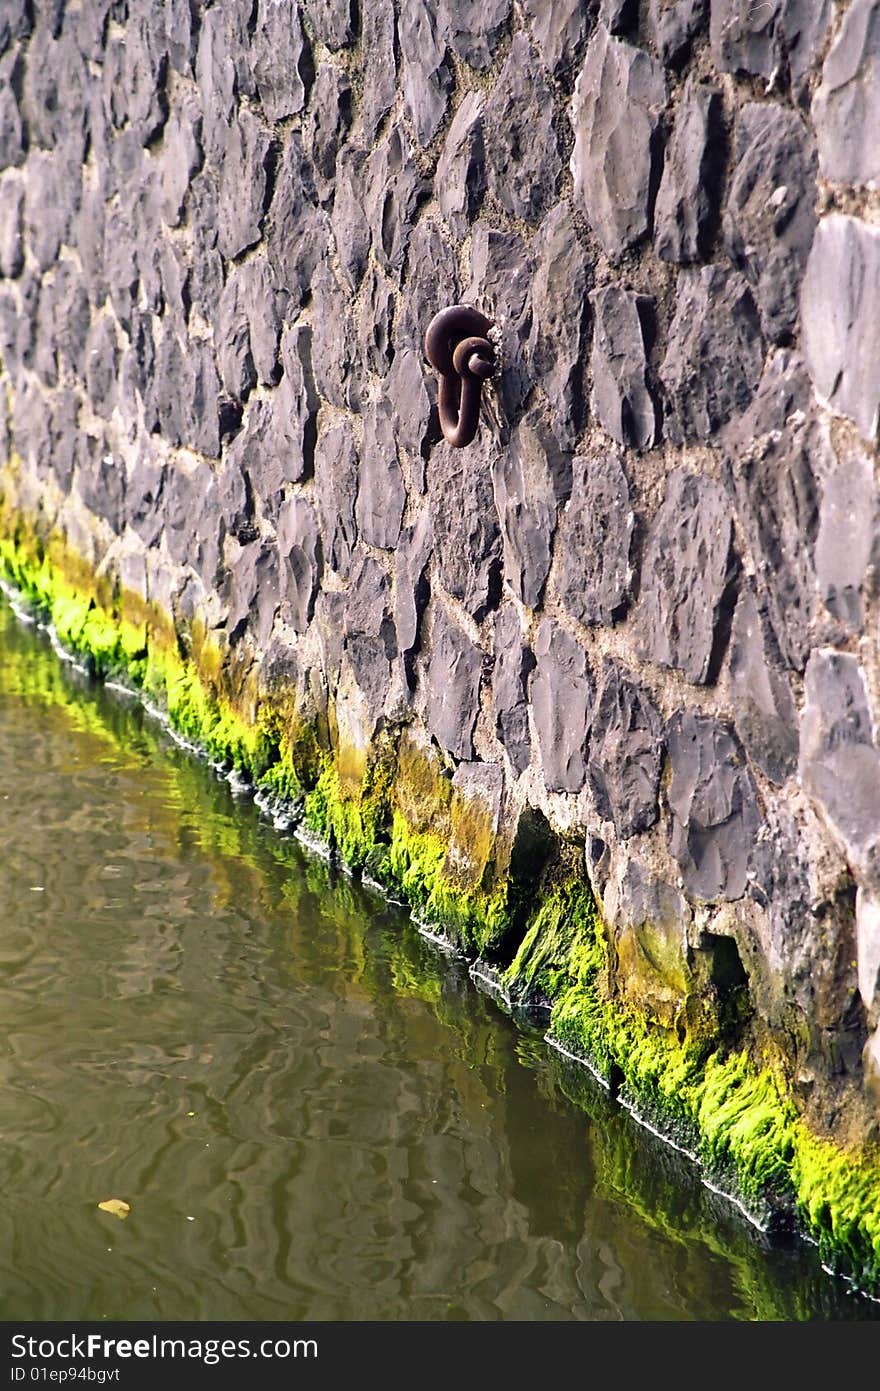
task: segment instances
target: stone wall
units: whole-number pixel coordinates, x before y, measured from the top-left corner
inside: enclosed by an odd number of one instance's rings
[[[528,899],[549,896],[564,863],[602,910],[601,996],[683,1041],[702,1033],[779,1068],[790,1102],[821,1138],[876,1143],[880,1063],[880,782],[877,560],[877,435],[880,383],[880,6],[877,0],[361,0],[32,0],[7,0],[0,14],[0,358],[7,413],[0,423],[7,574],[45,599],[63,636],[141,680],[166,621],[184,668],[224,713],[252,729],[284,726],[254,779],[372,875],[394,885],[515,992]],[[497,323],[500,362],[474,443],[457,451],[442,441],[423,333],[436,310],[463,299]],[[135,626],[141,638],[102,646],[95,614]],[[533,1002],[552,1010],[555,976],[529,970]]]

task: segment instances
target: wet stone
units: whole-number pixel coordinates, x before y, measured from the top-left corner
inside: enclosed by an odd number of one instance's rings
[[[627,480],[618,455],[610,453],[589,457],[580,456],[574,459],[572,492],[560,522],[554,585],[561,603],[572,617],[588,625],[610,625],[622,617],[627,607],[630,584],[630,552],[633,524],[633,515]]]
[[[574,140],[571,167],[577,199],[608,257],[616,258],[649,233],[659,114],[666,101],[666,85],[662,67],[645,52],[613,37],[600,25],[589,45],[575,88],[571,111]]]
[[[455,113],[438,162],[434,185],[439,206],[445,220],[459,235],[463,235],[477,214],[486,188],[484,133],[484,98],[480,92],[474,91],[466,94]]]
[[[878,497],[871,461],[864,455],[857,453],[839,465],[826,481],[822,496],[815,550],[816,573],[820,594],[828,611],[853,633],[860,634],[864,621],[864,587],[867,568],[877,550]]]
[[[564,448],[572,448],[585,423],[586,401],[584,378],[585,346],[589,314],[587,294],[591,273],[583,246],[577,234],[569,205],[563,201],[548,214],[531,246],[536,263],[531,295],[533,314],[528,343],[528,354],[533,371],[549,402],[551,423],[557,439]]]
[[[671,774],[667,795],[672,816],[670,851],[680,866],[685,892],[692,898],[707,902],[737,900],[745,892],[760,819],[755,786],[737,743],[725,725],[692,709],[673,715],[667,728],[668,752]]]
[[[594,685],[584,650],[558,622],[546,617],[538,628],[535,649],[536,664],[529,681],[530,702],[539,745],[544,781],[548,791],[576,794],[584,787],[587,773],[587,752],[594,695]]]
[[[570,497],[572,489],[572,457],[560,450],[555,440],[538,417],[525,419],[514,431],[508,446],[498,454],[493,467],[495,505],[502,529],[505,578],[515,596],[528,607],[537,608],[541,601],[550,567],[559,506]]]
[[[695,684],[714,681],[725,641],[725,618],[729,624],[730,589],[738,568],[733,548],[733,518],[725,490],[713,480],[677,468],[669,474],[664,501],[654,517],[646,540],[641,577],[641,596],[636,616],[641,653],[648,661],[680,670]]]
[[[276,528],[281,575],[281,617],[298,633],[304,633],[311,619],[322,571],[322,555],[321,538],[314,508],[305,497],[297,496],[286,500],[280,511]]]
[[[504,748],[516,773],[523,773],[529,765],[531,757],[531,743],[527,687],[530,675],[535,665],[534,654],[524,642],[519,615],[514,604],[506,604],[500,611],[495,622],[494,649],[494,664],[492,674],[492,705],[496,736]]]
[[[319,434],[315,452],[315,489],[325,560],[331,569],[346,575],[356,540],[355,505],[358,483],[358,460],[351,425],[347,421],[333,426]]]
[[[268,133],[254,115],[244,108],[239,110],[227,136],[222,162],[218,201],[218,248],[225,258],[236,259],[261,239],[271,152],[271,142]]]
[[[572,70],[581,57],[593,21],[589,8],[580,0],[523,0],[523,8],[530,24],[532,34],[544,65],[555,75],[561,77]]]
[[[867,185],[875,187],[880,180],[880,153],[876,134],[880,128],[880,12],[874,0],[855,0],[843,16],[841,26],[824,62],[821,82],[810,110],[817,134],[821,172],[831,182],[860,186]]]
[[[818,525],[822,474],[830,467],[829,445],[813,409],[811,389],[801,359],[788,350],[772,354],[751,408],[723,432],[719,442],[725,459],[725,482],[733,498],[755,565],[759,599],[766,600],[768,616],[786,664],[802,672],[810,648],[810,627],[816,603],[816,584],[813,554]]]
[[[447,40],[454,53],[466,63],[479,70],[485,69],[491,62],[495,50],[508,27],[511,13],[511,0],[486,0],[477,7],[470,0],[439,0]]]
[[[798,755],[798,718],[789,679],[785,673],[764,614],[760,610],[753,590],[750,585],[742,590],[736,606],[730,640],[729,681],[736,730],[751,761],[774,783],[781,786],[796,770]]]
[[[708,14],[709,0],[648,0],[648,9],[646,19],[646,31],[660,58],[665,64],[677,63],[685,56],[692,41],[704,28]]]
[[[857,865],[864,865],[880,837],[880,755],[873,738],[874,725],[863,672],[856,657],[826,649],[814,649],[805,671],[805,701],[801,721],[799,774],[805,790],[815,799],[846,847],[847,853]]]
[[[433,449],[428,474],[428,496],[433,522],[434,547],[439,578],[449,594],[460,601],[471,616],[479,622],[498,601],[501,578],[501,541],[493,497],[491,448],[479,434],[474,443],[465,450],[452,448],[443,441]]]
[[[426,145],[432,140],[445,116],[454,84],[454,71],[446,49],[445,33],[435,5],[425,0],[408,0],[398,18],[398,33],[403,61],[402,82],[405,110],[412,123],[419,144]]]
[[[705,258],[716,192],[714,181],[717,168],[718,139],[721,116],[721,105],[719,92],[690,78],[687,82],[679,105],[667,150],[654,213],[654,248],[660,259],[678,263],[691,263]]]
[[[729,255],[753,286],[765,336],[774,343],[789,338],[797,324],[799,287],[816,227],[815,198],[816,158],[814,141],[795,113],[774,104],[748,103],[739,112],[735,146],[735,167],[730,183],[723,222],[724,242]]]
[[[395,103],[397,91],[397,76],[395,56],[395,15],[392,0],[372,0],[363,8],[362,19],[362,51],[370,56],[364,65],[363,80],[364,84],[361,117],[364,138],[371,144],[383,120]]]
[[[647,370],[645,325],[653,322],[653,299],[612,285],[603,287],[589,295],[595,318],[591,359],[592,384],[591,403],[594,415],[617,443],[639,449],[650,448],[656,441],[656,412],[646,377]]]
[[[406,499],[404,482],[397,451],[392,418],[387,402],[380,398],[367,406],[364,415],[364,439],[355,512],[359,536],[368,544],[383,549],[394,549],[399,539]]]
[[[523,33],[514,36],[510,52],[485,110],[485,162],[488,187],[503,207],[514,216],[533,224],[537,223],[555,201],[561,166],[559,146],[553,123],[553,98],[530,42]]]
[[[441,607],[436,607],[433,615],[430,652],[423,679],[426,696],[426,721],[429,729],[441,746],[456,758],[470,760],[474,758],[473,734],[480,707],[479,696],[484,654],[453,621]]]
[[[311,48],[303,32],[299,7],[274,4],[262,0],[258,6],[251,44],[251,65],[258,98],[266,119],[273,123],[284,120],[301,112],[306,104],[313,76],[313,66]]]
[[[352,89],[347,75],[326,63],[318,69],[307,123],[308,141],[314,167],[318,175],[328,184],[333,180],[338,152],[344,140],[352,120]]]
[[[711,442],[717,431],[750,404],[762,370],[765,353],[758,312],[745,277],[718,264],[679,272],[674,316],[668,332],[668,347],[659,371],[667,406],[664,428],[667,439],[674,444]]]
[[[801,320],[804,357],[819,397],[832,411],[853,420],[865,439],[871,441],[876,437],[880,407],[880,230],[853,217],[833,213],[818,223],[801,290]]]
[[[587,774],[597,812],[603,820],[612,821],[618,836],[623,840],[651,828],[659,817],[658,801],[661,765],[664,749],[663,721],[656,706],[645,688],[633,679],[630,673],[615,660],[605,657],[592,717]]]

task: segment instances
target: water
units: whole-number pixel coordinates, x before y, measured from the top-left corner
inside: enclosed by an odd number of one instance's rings
[[[422,936],[405,912],[272,827],[249,800],[172,739],[134,700],[95,684],[57,656],[45,633],[23,626],[0,600],[0,1195],[0,1320],[865,1320],[880,1317],[880,1308],[823,1271],[812,1247],[763,1238],[725,1198],[704,1188],[693,1165],[643,1129],[580,1067],[547,1047],[540,1030],[517,1026],[470,978],[465,964]],[[124,1220],[98,1208],[111,1197],[130,1204]]]

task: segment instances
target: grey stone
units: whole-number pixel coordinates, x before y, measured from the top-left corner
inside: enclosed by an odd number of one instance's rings
[[[515,596],[529,608],[537,608],[541,602],[551,562],[559,505],[568,499],[572,490],[572,461],[570,455],[562,451],[538,417],[527,417],[513,432],[508,447],[498,454],[493,469],[495,505],[502,529],[505,578]]]
[[[22,84],[21,111],[27,126],[29,143],[48,149],[63,144],[69,149],[72,162],[76,167],[81,164],[85,153],[87,125],[86,91],[91,80],[74,36],[68,32],[54,33],[43,12],[28,43]]]
[[[326,214],[317,207],[317,197],[311,165],[303,152],[300,131],[292,130],[286,137],[275,175],[274,190],[264,224],[266,252],[279,284],[289,298],[291,314],[297,310],[310,292],[316,270],[326,258],[329,229]]]
[[[331,217],[331,224],[340,271],[349,290],[354,292],[361,282],[367,263],[370,248],[371,234],[364,203],[367,168],[367,151],[349,141],[340,151],[337,163],[335,196]]]
[[[590,42],[576,85],[570,114],[575,135],[571,163],[576,196],[608,257],[617,259],[649,233],[651,221],[654,172],[657,160],[656,139],[660,113],[668,97],[662,67],[645,52],[611,36],[601,24]]]
[[[124,525],[124,508],[125,474],[123,462],[109,451],[104,440],[81,432],[77,435],[76,450],[75,486],[86,507],[96,516],[107,522],[113,532],[120,535]]]
[[[520,619],[515,605],[507,604],[501,608],[495,620],[494,639],[494,663],[492,671],[492,705],[496,736],[504,748],[515,771],[521,774],[528,768],[531,757],[531,739],[529,723],[528,682],[535,665],[534,654],[524,642]]]
[[[569,74],[581,57],[593,21],[592,7],[580,0],[523,0],[523,9],[530,23],[532,35],[545,65],[553,74],[561,78]]]
[[[478,623],[498,601],[501,578],[501,541],[493,499],[491,450],[483,438],[479,438],[466,450],[454,449],[443,441],[433,450],[428,475],[428,497],[433,519],[433,533],[438,576],[448,592],[461,603]]]
[[[364,209],[371,232],[373,250],[382,268],[392,275],[401,269],[412,229],[416,211],[428,195],[429,185],[420,174],[409,143],[401,126],[396,124],[368,158],[365,175]]]
[[[177,227],[182,219],[186,194],[193,179],[201,167],[203,159],[201,140],[201,113],[196,102],[184,94],[176,100],[165,128],[161,161],[162,217],[168,226]]]
[[[759,598],[766,599],[768,614],[778,645],[789,667],[802,672],[810,647],[810,626],[817,598],[813,554],[818,525],[821,476],[830,465],[829,448],[812,409],[812,394],[801,360],[786,350],[771,355],[752,407],[722,433],[720,442],[725,458],[725,480],[733,498],[753,559]]]
[[[438,223],[426,217],[421,219],[413,231],[407,256],[406,291],[401,300],[401,313],[395,336],[398,345],[415,350],[425,362],[424,347],[425,331],[437,311],[459,301],[457,257]]]
[[[220,384],[211,348],[207,343],[196,343],[191,341],[187,350],[183,382],[178,384],[178,390],[184,389],[184,440],[192,449],[215,458],[220,454],[220,400]]]
[[[527,348],[527,355],[536,378],[548,399],[552,427],[559,442],[564,448],[572,448],[585,423],[586,405],[584,370],[589,304],[587,294],[591,271],[568,204],[562,201],[547,215],[531,245],[536,264],[531,293],[532,319]]]
[[[27,131],[21,115],[14,84],[17,80],[17,74],[20,68],[19,55],[15,52],[0,59],[0,169],[22,164],[26,158],[27,148]]]
[[[0,12],[0,54],[4,54],[13,44],[29,37],[33,29],[34,17],[31,5],[25,0],[7,0]]]
[[[318,68],[307,124],[308,142],[314,167],[317,173],[329,187],[334,175],[337,155],[352,121],[352,88],[347,75],[328,63]]]
[[[366,543],[384,549],[393,549],[399,540],[406,499],[405,486],[397,452],[392,420],[387,403],[382,398],[367,405],[364,415],[364,439],[355,511],[358,533]]]
[[[545,785],[550,792],[580,793],[586,781],[588,744],[594,697],[594,684],[584,650],[556,620],[545,617],[538,629],[535,646],[536,664],[529,681],[529,695],[540,753]]]
[[[402,86],[405,111],[411,122],[419,144],[425,146],[432,140],[445,116],[454,82],[454,71],[446,49],[446,36],[436,7],[427,0],[409,0],[398,18],[398,32],[402,58]]]
[[[855,453],[840,464],[826,481],[821,502],[815,550],[815,566],[820,594],[829,612],[855,634],[861,633],[864,622],[864,587],[867,567],[875,555],[878,542],[878,496],[871,461],[863,454]]]
[[[250,632],[258,649],[263,652],[270,640],[281,599],[281,586],[278,556],[273,546],[265,540],[255,540],[235,548],[231,558],[228,554],[221,595],[227,607],[226,630],[230,641],[234,643],[240,640],[246,629]]]
[[[554,585],[563,606],[575,619],[588,625],[611,625],[624,615],[630,596],[630,551],[633,527],[633,513],[627,480],[619,458],[614,452],[590,457],[579,456],[574,459],[572,495],[564,510],[560,524]]]
[[[765,336],[776,343],[790,337],[797,323],[799,287],[817,223],[814,210],[816,165],[815,143],[798,116],[776,104],[748,103],[739,112],[735,148],[735,167],[730,184],[723,223],[724,241],[729,254],[753,286]]]
[[[218,247],[222,255],[230,259],[236,259],[261,239],[272,147],[268,132],[254,115],[246,108],[240,108],[230,126],[223,155],[218,196]]]
[[[798,754],[798,721],[790,682],[781,667],[774,642],[751,586],[742,589],[737,603],[730,638],[729,681],[736,730],[751,761],[774,783],[781,786],[796,770]]]
[[[716,89],[703,85],[693,76],[685,84],[667,150],[654,213],[654,250],[661,259],[678,263],[690,263],[705,259],[718,192],[716,185],[719,164],[721,107],[720,96]]]
[[[201,18],[195,70],[204,120],[203,132],[207,156],[218,163],[223,157],[235,104],[237,81],[235,57],[247,51],[244,13],[238,0],[210,8]]]
[[[344,632],[347,639],[357,635],[376,637],[389,632],[391,621],[390,609],[391,591],[391,580],[388,573],[374,556],[362,546],[358,546],[353,557],[349,588],[346,598],[344,614]],[[395,649],[394,639],[390,638],[391,650]]]
[[[251,64],[259,101],[266,119],[274,124],[302,112],[306,104],[314,75],[311,47],[303,32],[299,7],[295,5],[281,5],[272,0],[259,0],[252,40]]]
[[[744,276],[719,264],[679,272],[674,316],[668,332],[667,349],[659,371],[666,399],[665,435],[672,444],[710,442],[722,426],[748,407],[760,377],[764,359],[764,344],[757,309]]]
[[[491,63],[494,52],[508,27],[511,13],[511,0],[487,0],[479,6],[472,5],[471,0],[441,0],[440,7],[443,18],[444,29],[449,45],[457,56],[471,66],[479,70],[485,69]]]
[[[647,385],[646,324],[653,324],[653,299],[609,284],[589,294],[595,317],[591,362],[592,382],[591,404],[594,415],[616,442],[639,450],[652,447],[656,439],[656,414],[653,400]]]
[[[7,174],[0,182],[0,276],[13,279],[20,274],[24,265],[23,216],[25,191],[21,178],[15,174]]]
[[[553,122],[553,100],[549,85],[540,68],[534,51],[525,33],[514,35],[510,51],[485,110],[485,167],[488,187],[501,205],[514,216],[535,225],[555,202],[561,170],[559,145]]]
[[[154,382],[155,370],[155,346],[152,316],[138,314],[134,319],[130,331],[128,343],[123,352],[119,377],[120,385],[120,404],[123,412],[132,422],[138,419],[138,401],[143,409],[143,428],[151,433],[158,428],[159,422],[155,402]]]
[[[51,467],[51,435],[44,395],[38,383],[32,380],[26,380],[21,383],[12,400],[11,423],[11,434],[15,452],[38,479],[47,477]]]
[[[345,420],[319,433],[315,451],[315,492],[325,560],[330,569],[347,575],[357,535],[355,521],[355,501],[358,485],[358,460],[351,425]]]
[[[377,268],[371,266],[367,274],[366,284],[358,305],[358,336],[361,359],[365,369],[383,378],[388,371],[394,356],[393,331],[395,304],[394,294],[387,280]]]
[[[146,447],[140,449],[134,466],[128,476],[126,491],[124,519],[147,547],[154,546],[158,540],[164,523],[163,508],[163,494],[166,476],[166,464]]]
[[[612,658],[606,657],[603,662],[599,685],[592,717],[587,776],[598,814],[604,820],[613,822],[617,834],[622,840],[649,829],[659,818],[658,798],[664,743],[663,721],[657,708],[646,689],[632,678],[632,674]]]
[[[699,685],[715,680],[724,649],[731,612],[731,589],[738,567],[733,547],[733,517],[724,489],[712,480],[678,468],[669,474],[664,500],[653,520],[646,540],[641,576],[641,595],[636,616],[641,653],[649,661],[683,671],[689,680]]]
[[[155,22],[155,16],[135,13],[127,15],[124,37],[120,42],[109,34],[104,50],[102,69],[105,108],[112,125],[118,129],[126,124],[144,147],[160,136],[168,114],[167,76],[168,68],[168,54],[163,31]]]
[[[98,308],[107,297],[107,286],[104,261],[105,225],[105,207],[100,191],[85,189],[71,235],[78,253],[91,305]]]
[[[304,633],[311,620],[323,568],[321,539],[315,510],[307,499],[300,495],[285,500],[281,508],[276,528],[281,566],[281,612],[283,620],[289,623],[297,633]]]
[[[164,31],[170,62],[174,70],[185,76],[192,76],[195,54],[196,27],[188,0],[167,0],[164,9]],[[109,8],[105,0],[100,0],[99,8]],[[99,56],[96,52],[92,56]]]
[[[64,492],[68,492],[72,482],[77,454],[77,447],[80,431],[79,425],[80,401],[78,395],[70,389],[63,388],[53,393],[49,409],[49,426],[51,438],[50,466],[59,486]],[[128,487],[125,491],[126,508],[128,503]]]
[[[856,657],[817,647],[811,654],[805,673],[805,701],[801,718],[799,774],[803,787],[817,803],[843,843],[855,866],[864,866],[880,835],[880,754],[873,739],[874,721],[868,699],[864,674]]]
[[[256,373],[251,352],[247,303],[236,273],[237,268],[233,268],[218,303],[214,323],[214,338],[221,381],[226,392],[243,402],[256,384]]]
[[[426,692],[426,720],[429,730],[444,749],[457,759],[472,760],[474,756],[473,734],[480,706],[480,687],[484,654],[450,618],[442,608],[436,607],[433,615],[430,652],[424,675],[424,685]]]
[[[491,382],[493,394],[499,398],[506,425],[515,421],[534,384],[534,377],[529,358],[529,343],[534,317],[529,292],[535,264],[520,234],[497,231],[479,223],[474,228],[471,246],[471,280],[463,299],[473,304],[493,320],[500,343],[501,376]]]
[[[79,207],[81,187],[78,169],[72,177],[67,148],[49,152],[35,151],[28,159],[25,183],[25,233],[28,245],[41,271],[48,271],[55,264],[61,244],[67,241]]]
[[[167,471],[161,497],[164,519],[165,542],[171,559],[178,565],[190,565],[208,585],[213,584],[217,577],[220,563],[221,523],[218,514],[217,483],[213,468],[201,460],[185,465],[177,460]]]
[[[299,482],[313,473],[319,402],[312,365],[313,333],[311,326],[297,323],[284,330],[280,347],[283,376],[274,398],[280,417],[277,436],[281,454],[284,476],[288,482]]]
[[[466,94],[458,106],[446,137],[437,167],[434,184],[439,207],[447,223],[457,234],[462,235],[478,213],[486,188],[484,133],[484,97],[478,90]]]
[[[703,30],[707,17],[709,0],[649,0],[645,24],[646,30],[661,60],[666,64],[677,63],[685,56],[692,41]]]
[[[433,544],[432,518],[429,510],[425,508],[413,525],[403,529],[395,554],[395,585],[394,618],[398,651],[404,654],[414,653],[420,648],[420,625],[430,594],[427,568]]]
[[[372,143],[382,122],[395,103],[397,92],[397,76],[395,51],[396,23],[392,0],[371,0],[362,12],[362,46],[364,54],[369,55],[364,64],[361,120],[365,141]]]
[[[841,26],[823,64],[821,84],[816,93],[811,110],[817,134],[820,166],[823,177],[834,183],[875,187],[880,179],[880,154],[876,135],[880,127],[880,13],[874,0],[854,0],[843,16]]]
[[[115,326],[110,316],[104,315],[94,321],[86,343],[85,364],[85,376],[90,401],[96,414],[109,417],[116,402],[118,370],[120,357]]]
[[[613,34],[619,34],[625,31],[637,18],[636,12],[638,7],[637,0],[599,0],[599,21]]]
[[[657,878],[638,861],[630,858],[620,879],[615,927],[626,933],[632,933],[650,963],[656,954],[658,935],[662,941],[661,952],[665,948],[672,958],[685,956],[687,952],[687,928],[690,915],[681,893],[672,885]]]
[[[313,300],[317,311],[313,317],[313,368],[316,385],[320,394],[333,405],[343,409],[358,409],[360,402],[360,385],[353,329],[349,316],[350,304],[338,283],[328,262],[324,260],[318,268],[312,282]]]
[[[425,456],[429,439],[436,441],[439,437],[439,423],[434,430],[431,423],[436,423],[436,408],[432,409],[432,404],[436,399],[436,384],[430,376],[420,353],[410,347],[396,350],[393,363],[384,383],[384,392],[392,408],[398,445],[411,453],[410,469],[416,489],[423,493],[425,488]]]
[[[737,900],[747,889],[749,869],[761,820],[754,783],[734,737],[724,724],[692,709],[675,714],[668,723],[667,736],[671,775],[667,795],[672,816],[670,850],[680,866],[684,888],[689,897],[706,902]]]
[[[819,397],[832,411],[853,420],[864,437],[870,441],[876,437],[880,404],[880,230],[848,215],[833,214],[820,221],[812,245],[801,290],[801,323],[803,354]]]
[[[767,0],[761,5],[748,0],[711,0],[710,41],[713,55],[718,66],[724,72],[747,73],[772,81],[785,63],[790,73],[798,90],[827,32],[831,14],[830,0]]]
[[[356,0],[303,0],[306,13],[316,38],[333,51],[344,49],[353,43],[357,30],[357,7]]]

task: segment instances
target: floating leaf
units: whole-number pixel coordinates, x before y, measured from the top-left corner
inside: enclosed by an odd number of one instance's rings
[[[110,1213],[123,1221],[130,1212],[130,1205],[123,1200],[116,1198],[112,1198],[101,1202],[97,1205],[99,1209]]]

